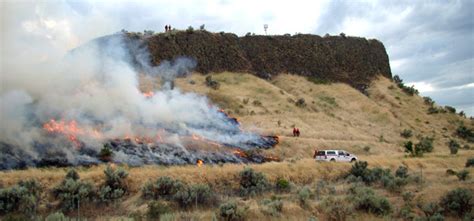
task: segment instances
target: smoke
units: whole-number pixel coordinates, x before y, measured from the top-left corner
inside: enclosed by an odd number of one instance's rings
[[[145,163],[189,163],[201,158],[210,161],[221,161],[239,162],[237,158],[231,154],[216,152],[212,155],[200,148],[190,147],[187,143],[187,139],[192,136],[205,141],[242,149],[254,148],[267,142],[256,134],[241,131],[238,124],[223,113],[205,97],[192,93],[185,93],[174,87],[174,78],[187,76],[196,65],[196,61],[183,57],[170,61],[163,61],[157,66],[150,64],[151,57],[146,46],[140,39],[133,40],[123,33],[98,38],[72,50],[65,50],[61,38],[53,39],[38,29],[39,26],[54,27],[67,24],[54,23],[40,16],[36,21],[22,22],[29,35],[13,28],[14,21],[6,21],[4,25],[9,32],[2,33],[2,60],[0,98],[1,105],[0,134],[0,169],[16,167],[15,160],[32,164],[37,164],[47,159],[58,164],[85,164],[98,162],[97,154],[104,144],[112,140],[130,138],[149,140],[156,145],[142,145],[120,142],[114,143],[115,153],[114,161],[138,165]],[[146,97],[139,89],[139,74],[145,74],[155,78],[160,78],[164,85]],[[21,7],[16,5],[9,8]]]

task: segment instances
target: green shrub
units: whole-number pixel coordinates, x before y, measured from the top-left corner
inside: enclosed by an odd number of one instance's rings
[[[181,189],[172,197],[181,207],[186,208],[190,207],[194,204],[197,208],[198,205],[206,206],[210,206],[216,203],[215,197],[210,187],[206,184],[196,184]]]
[[[467,170],[462,170],[458,172],[457,171],[456,176],[457,176],[459,180],[464,181],[468,179],[469,175],[469,171]]]
[[[413,133],[412,135],[412,130],[408,129],[404,129],[400,134],[400,136],[405,137],[403,138],[408,138],[412,137]]]
[[[232,202],[227,202],[220,205],[219,208],[219,216],[222,220],[229,221],[236,221],[245,220],[246,212],[247,214],[248,207],[243,207],[239,206],[236,202],[230,201]]]
[[[298,198],[301,205],[306,205],[308,201],[311,196],[311,191],[309,187],[306,186],[302,188],[298,191]]]
[[[273,199],[266,199],[262,201],[262,203],[264,207],[261,209],[263,213],[272,216],[276,216],[274,217],[280,216],[280,215],[283,210],[283,202],[281,199],[274,197],[271,198]]]
[[[321,206],[323,210],[327,216],[327,220],[335,220],[333,221],[347,220],[349,216],[353,215],[353,208],[351,204],[344,200],[340,198],[336,198],[331,196],[331,197],[326,198],[321,202]]]
[[[39,202],[42,189],[39,183],[35,180],[27,180],[25,181],[21,181],[16,185],[12,187],[8,188],[4,188],[0,189],[0,214],[4,214],[14,212],[20,212],[26,215],[30,216],[36,213],[37,205]]]
[[[171,208],[166,204],[161,202],[155,201],[151,201],[153,202],[148,203],[148,207],[147,214],[148,219],[153,220],[160,220],[160,217],[163,215],[171,212]]]
[[[267,190],[269,185],[267,180],[263,173],[259,172],[255,172],[253,169],[249,168],[245,168],[244,170],[240,172],[239,177],[240,175],[240,194],[243,196],[256,195],[261,193]]]
[[[86,182],[79,180],[79,177],[75,171],[70,170],[65,178],[57,187],[53,188],[53,194],[55,198],[60,200],[60,204],[61,208],[67,211],[71,210],[76,209],[80,206],[80,204],[92,201],[93,197],[95,196],[95,192],[92,183]]]
[[[113,169],[108,165],[104,172],[105,176],[105,182],[99,191],[99,197],[100,201],[104,202],[108,202],[113,201],[125,195],[127,191],[126,178],[128,176],[128,172],[124,170],[124,169],[120,167],[117,169]]]
[[[436,107],[432,106],[431,105],[428,109],[427,113],[430,114],[435,114],[440,113],[440,110]]]
[[[377,195],[370,187],[355,185],[349,189],[350,196],[349,194],[349,201],[353,202],[355,209],[365,211],[377,215],[388,215],[391,211],[391,206],[389,201],[385,197]]]
[[[428,153],[433,151],[433,144],[434,138],[430,137],[423,137],[418,141],[420,142],[415,145],[415,149],[419,148],[422,152],[428,152]]]
[[[65,177],[65,179],[79,180],[80,178],[80,177],[76,170],[72,169],[69,169]]]
[[[451,169],[447,169],[446,172],[447,175],[456,175],[457,173],[457,172]]]
[[[465,167],[473,167],[474,165],[474,158],[469,158],[466,162]]]
[[[467,140],[469,142],[474,142],[474,131],[470,128],[465,127],[467,126],[461,125],[456,129],[456,134],[461,138]]]
[[[220,83],[217,81],[213,80],[211,75],[210,75],[205,78],[205,82],[206,86],[211,88],[215,90],[218,90],[220,87]]]
[[[144,186],[142,188],[142,196],[146,199],[160,199],[160,198],[169,200],[179,191],[185,188],[185,186],[181,181],[172,179],[172,178],[165,176],[163,177],[159,177],[154,183],[150,181],[146,182]]]
[[[278,178],[276,181],[275,187],[277,191],[282,192],[286,192],[290,191],[291,187],[290,182],[287,180],[283,178]]]
[[[363,182],[367,184],[369,184],[375,181],[375,178],[374,178],[371,170],[367,168],[368,164],[366,161],[358,161],[353,164],[351,169],[349,172],[349,174],[354,176],[354,177],[362,179]]]
[[[424,218],[423,220],[434,221],[440,221],[444,220],[444,216],[442,215],[443,209],[436,203],[431,202],[426,204],[421,204],[421,203],[417,205],[419,209],[423,212],[425,217]]]
[[[444,209],[445,213],[455,215],[461,217],[470,213],[471,212],[473,207],[474,207],[474,203],[473,194],[471,190],[462,188],[458,188],[449,192],[441,198],[440,205],[443,209]]]
[[[425,96],[426,97],[423,97],[424,102],[426,105],[433,106],[435,102],[429,97]]]
[[[109,162],[111,161],[113,156],[113,152],[109,143],[106,143],[100,151],[99,154],[99,159],[104,162]]]
[[[456,113],[456,109],[453,107],[449,106],[445,106],[445,110],[446,108],[447,112],[452,113]]]
[[[448,144],[449,150],[450,148],[450,153],[453,154],[457,154],[458,150],[460,147],[460,146],[458,142],[452,139],[451,139]]]
[[[298,107],[302,108],[306,106],[305,100],[304,98],[300,98],[296,101],[295,105]]]
[[[45,219],[45,221],[70,221],[71,219],[63,214],[64,213],[58,212],[54,212],[56,213],[49,214]]]
[[[192,26],[188,26],[188,28],[186,30],[187,33],[193,33],[194,32],[194,28]]]
[[[395,172],[395,176],[401,178],[408,178],[409,174],[408,176],[408,168],[404,166],[399,166],[399,167]]]

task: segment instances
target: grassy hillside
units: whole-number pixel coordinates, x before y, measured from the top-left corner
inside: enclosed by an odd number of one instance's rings
[[[353,165],[344,163],[318,163],[311,159],[315,149],[344,149],[358,155],[361,161],[367,161],[370,168],[379,167],[391,169],[392,173],[400,166],[407,166],[410,179],[406,185],[400,186],[394,191],[381,184],[371,184],[377,194],[386,197],[392,206],[391,213],[383,215],[376,215],[355,209],[350,211],[349,220],[369,220],[406,219],[401,211],[406,203],[401,196],[408,191],[414,195],[412,208],[414,216],[424,217],[425,213],[414,204],[424,205],[430,202],[438,202],[447,192],[459,187],[474,190],[473,178],[461,181],[455,176],[446,176],[446,170],[462,171],[468,158],[474,158],[474,149],[460,149],[457,154],[451,154],[447,144],[452,138],[462,146],[470,143],[456,136],[456,130],[460,124],[473,128],[473,121],[451,113],[428,114],[429,105],[425,104],[423,98],[406,94],[391,81],[383,77],[374,80],[368,90],[368,97],[346,84],[339,83],[327,84],[316,84],[301,76],[282,74],[269,82],[249,74],[224,73],[209,75],[221,85],[217,90],[206,86],[205,75],[194,74],[187,78],[178,79],[176,85],[184,91],[190,91],[205,95],[231,115],[238,118],[244,129],[280,136],[280,144],[266,153],[281,157],[282,161],[255,165],[205,165],[201,167],[193,166],[150,166],[127,169],[129,173],[126,182],[128,191],[123,198],[108,204],[89,204],[83,206],[81,214],[92,219],[119,219],[129,217],[142,217],[147,213],[149,201],[141,198],[144,182],[162,176],[169,176],[189,184],[206,183],[219,195],[220,202],[237,201],[238,206],[247,207],[246,213],[247,220],[307,220],[312,217],[322,220],[331,219],[331,211],[337,204],[328,204],[330,194],[348,208],[353,204],[351,200],[346,199],[354,182],[344,178]],[[0,186],[9,187],[26,178],[33,178],[39,181],[45,190],[44,194],[50,203],[40,203],[39,212],[44,215],[53,211],[60,202],[48,195],[52,188],[60,184],[66,173],[66,168],[47,168],[5,172],[0,172]],[[249,197],[241,197],[236,192],[239,188],[239,172],[248,166],[264,174],[272,185],[280,178],[292,182],[290,190],[285,192],[271,191]],[[171,220],[209,220],[219,217],[217,206],[200,205],[183,210],[173,202],[158,200],[170,206],[167,217]],[[434,137],[433,151],[421,157],[407,157],[403,145],[408,139],[417,144],[418,139],[425,136]],[[87,168],[77,168],[81,179],[98,186],[104,183],[103,172],[105,165]],[[141,90],[146,91],[159,87],[159,80],[143,77],[141,81]],[[268,212],[269,199],[279,199],[283,205],[282,210]],[[297,138],[292,136],[293,125],[300,128],[301,136]],[[404,138],[400,134],[405,128],[412,131],[412,137]],[[305,187],[310,193],[307,199],[303,201]],[[460,218],[455,215],[446,215],[447,220]],[[473,175],[474,169],[470,167],[466,170]],[[73,211],[67,215],[77,216],[77,212]],[[107,217],[97,218],[99,210],[101,215]]]

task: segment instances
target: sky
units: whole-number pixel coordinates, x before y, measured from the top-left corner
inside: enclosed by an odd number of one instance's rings
[[[218,32],[222,31],[235,33],[240,36],[247,33],[264,34],[264,24],[268,24],[268,34],[283,34],[308,33],[322,36],[326,34],[337,35],[342,32],[349,36],[358,36],[377,39],[383,42],[387,50],[393,75],[399,75],[407,85],[414,85],[420,92],[422,96],[430,96],[440,105],[449,105],[466,112],[469,117],[474,115],[474,0],[428,1],[400,0],[369,1],[349,0],[299,1],[214,0],[156,1],[101,1],[53,0],[49,1],[1,0],[1,52],[0,59],[13,56],[17,59],[32,59],[41,62],[62,57],[67,51],[95,38],[122,30],[135,31],[151,30],[161,32],[166,24],[178,29],[185,29],[189,26],[196,28],[203,24],[208,31]]]

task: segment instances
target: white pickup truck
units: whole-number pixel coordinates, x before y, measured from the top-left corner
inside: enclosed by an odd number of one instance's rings
[[[357,161],[357,157],[354,155],[345,151],[341,150],[320,150],[315,153],[315,159],[318,161],[322,161],[341,162],[353,162]]]

